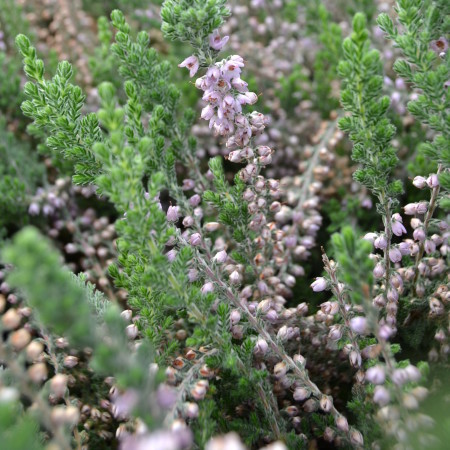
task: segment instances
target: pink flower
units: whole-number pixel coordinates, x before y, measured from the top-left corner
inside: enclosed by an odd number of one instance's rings
[[[210,120],[214,115],[215,111],[213,106],[210,105],[212,104],[208,104],[207,106],[203,108],[201,114],[201,118],[205,120]]]
[[[221,38],[217,29],[213,31],[213,32],[209,37],[209,39],[210,47],[216,50],[221,50],[229,40],[229,36],[225,36]]]
[[[216,65],[212,66],[207,70],[205,78],[206,78],[206,84],[209,86],[216,84],[219,81],[220,77],[220,70]]]
[[[439,39],[431,41],[430,46],[430,47],[433,51],[439,55],[446,52],[447,51],[449,46],[447,41],[445,37],[441,36]]]
[[[198,70],[199,68],[199,62],[196,56],[192,55],[187,58],[177,66],[180,67],[186,67],[189,71],[190,73],[190,77],[193,77]]]
[[[202,98],[204,100],[211,104],[213,106],[217,106],[222,100],[222,96],[217,91],[211,90],[207,90],[204,94]]]
[[[238,91],[239,92],[243,93],[248,92],[248,83],[242,80],[241,78],[237,77],[238,78],[233,78],[231,82],[232,87]]]
[[[221,71],[223,78],[227,81],[229,81],[233,78],[239,78],[241,72],[240,65],[236,62],[232,60],[229,60],[222,66]]]
[[[402,234],[406,234],[406,230],[402,223],[402,219],[400,215],[397,213],[392,216],[392,232],[397,236],[401,236]]]

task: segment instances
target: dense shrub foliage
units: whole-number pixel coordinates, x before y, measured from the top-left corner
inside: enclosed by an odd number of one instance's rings
[[[7,450],[43,449],[206,450],[367,448],[372,449],[445,449],[450,437],[450,297],[448,268],[450,185],[450,5],[446,0],[352,1],[304,0],[169,0],[161,1],[0,0],[0,443]]]

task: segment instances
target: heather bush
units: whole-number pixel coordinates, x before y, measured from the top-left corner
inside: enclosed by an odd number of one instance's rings
[[[445,449],[450,431],[448,366],[450,349],[450,300],[448,262],[449,154],[450,6],[443,0],[400,0],[394,4],[375,1],[279,0],[190,0],[91,2],[60,0],[0,1],[0,176],[0,436],[6,449],[120,449],[124,450],[368,448],[375,449]]]

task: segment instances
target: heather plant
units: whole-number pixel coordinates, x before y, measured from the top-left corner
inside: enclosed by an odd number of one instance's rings
[[[395,45],[394,53],[369,32],[374,25],[374,2],[357,1],[344,6],[328,2],[278,1],[229,2],[221,0],[165,0],[160,9],[162,34],[174,46],[166,56],[145,30],[138,32],[118,9],[98,22],[99,47],[95,49],[81,88],[74,83],[74,67],[64,60],[48,76],[38,51],[24,34],[15,38],[27,79],[21,111],[32,122],[27,131],[40,139],[40,156],[48,170],[44,182],[38,169],[16,170],[30,152],[11,151],[8,142],[2,163],[8,221],[0,257],[0,311],[1,315],[0,435],[11,448],[204,449],[391,448],[437,448],[444,443],[429,414],[428,392],[434,401],[448,363],[448,226],[445,217],[448,200],[448,22],[444,2],[400,1],[395,9],[399,25],[382,14],[377,23]],[[384,72],[393,59],[401,81],[389,81]],[[411,183],[401,165],[406,157],[416,177]],[[72,8],[62,0],[63,11],[52,18],[56,24]],[[64,253],[58,252],[40,232],[47,234]],[[29,220],[40,228],[21,229]],[[358,11],[348,29],[349,12]],[[160,1],[148,7],[153,15]]]

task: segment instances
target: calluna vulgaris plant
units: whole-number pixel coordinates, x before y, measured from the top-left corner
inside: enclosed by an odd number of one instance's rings
[[[120,449],[124,450],[361,448],[382,449],[446,448],[450,428],[448,368],[450,349],[450,298],[448,263],[450,164],[449,84],[450,80],[450,6],[443,0],[399,0],[393,7],[381,2],[276,1],[168,0],[162,2],[115,2],[128,16],[106,4],[75,6],[66,2],[0,2],[0,64],[5,75],[0,75],[0,194],[0,437],[4,449]],[[22,92],[13,36],[27,27],[36,28],[36,48],[23,33],[14,39],[27,77]],[[98,47],[90,45],[96,33],[92,25],[100,10],[112,18],[98,18]],[[65,60],[55,64],[51,46],[62,59],[76,57],[77,71]],[[40,10],[49,29],[38,29]]]

